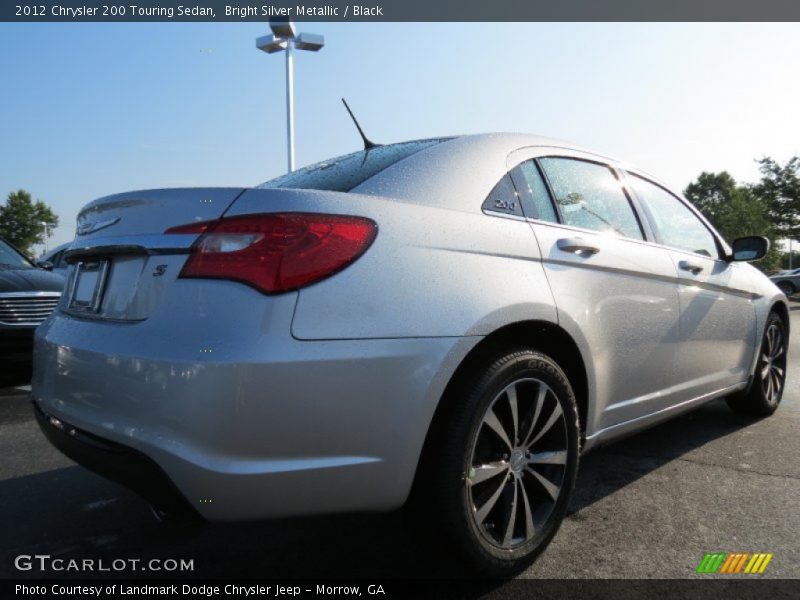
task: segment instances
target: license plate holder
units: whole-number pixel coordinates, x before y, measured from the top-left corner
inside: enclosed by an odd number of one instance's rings
[[[103,260],[77,262],[75,269],[68,306],[68,310],[82,313],[95,314],[99,312],[103,296],[108,269],[108,260]]]

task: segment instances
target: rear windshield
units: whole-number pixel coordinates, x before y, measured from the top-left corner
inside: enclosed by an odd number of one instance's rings
[[[261,184],[258,188],[281,188],[308,189],[347,192],[392,165],[420,151],[452,138],[439,138],[379,146],[320,162]]]

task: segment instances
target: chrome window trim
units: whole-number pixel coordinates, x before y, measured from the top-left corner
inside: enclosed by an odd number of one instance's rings
[[[523,216],[503,213],[497,211],[493,211],[488,209],[482,209],[482,213],[490,216],[504,218],[519,221],[527,221],[530,220]]]

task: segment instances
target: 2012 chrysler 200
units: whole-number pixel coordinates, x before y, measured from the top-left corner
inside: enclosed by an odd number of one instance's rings
[[[33,397],[42,428],[54,444],[81,463],[136,489],[165,512],[186,504],[211,522],[345,511],[382,511],[402,506],[412,491],[423,496],[465,554],[490,574],[512,573],[532,560],[553,537],[565,513],[575,481],[580,452],[724,396],[734,411],[769,416],[780,403],[786,374],[789,323],[786,297],[748,261],[764,256],[768,242],[760,237],[738,239],[730,247],[686,200],[650,175],[604,156],[557,141],[526,135],[502,134],[433,139],[375,147],[310,166],[251,189],[186,189],[139,191],[102,198],[87,205],[78,216],[78,236],[68,252],[69,283],[57,310],[37,331]]]

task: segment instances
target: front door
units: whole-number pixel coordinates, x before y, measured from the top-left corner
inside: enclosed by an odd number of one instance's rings
[[[747,379],[758,339],[756,328],[756,314],[753,295],[747,291],[747,272],[751,267],[726,261],[714,236],[696,214],[677,197],[662,187],[640,176],[628,174],[626,177],[652,221],[660,242],[666,246],[677,272],[679,284],[681,341],[676,363],[677,372],[688,399],[716,392],[738,384]]]

